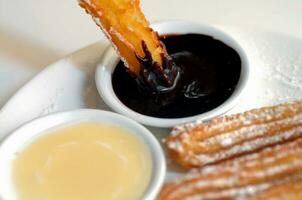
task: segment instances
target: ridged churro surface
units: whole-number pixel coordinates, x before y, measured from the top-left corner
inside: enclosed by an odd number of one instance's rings
[[[139,4],[139,0],[79,0],[79,4],[92,16],[95,21],[102,29],[106,35],[113,43],[124,62],[129,68],[133,72],[137,74],[140,70],[140,64],[136,57],[144,58],[146,56],[142,44],[144,43],[151,54],[152,61],[156,62],[160,67],[162,64],[163,55],[167,54],[159,39],[157,33],[152,30],[149,26],[149,24],[141,10]]]
[[[257,151],[263,148],[294,139],[302,136],[302,101],[295,101],[295,102],[283,104],[271,107],[267,107],[251,110],[243,113],[217,118],[207,122],[201,123],[195,123],[179,126],[173,130],[171,135],[164,141],[168,152],[172,159],[181,165],[188,168],[198,168],[206,165],[215,163],[252,152]]]
[[[227,199],[251,199],[255,200],[262,199],[297,199],[302,198],[302,138],[297,139],[252,153],[227,161],[195,170],[182,178],[165,184],[157,200],[180,200]]]
[[[275,200],[301,200],[302,198],[302,179],[299,179],[295,181],[289,181],[284,183],[268,189],[263,191],[256,195],[249,198],[247,199],[250,200],[270,200],[268,199]]]

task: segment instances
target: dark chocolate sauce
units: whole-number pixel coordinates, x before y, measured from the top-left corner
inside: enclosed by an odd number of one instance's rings
[[[163,118],[176,118],[192,116],[206,112],[220,105],[231,96],[239,80],[241,68],[241,60],[237,52],[233,49],[220,41],[209,36],[198,34],[186,34],[184,35],[168,35],[161,38],[166,47],[169,54],[175,63],[179,68],[180,75],[176,85],[173,89],[163,93],[145,90],[135,78],[131,77],[123,63],[119,62],[113,74],[112,79],[113,88],[117,96],[123,104],[135,111],[146,115]]]

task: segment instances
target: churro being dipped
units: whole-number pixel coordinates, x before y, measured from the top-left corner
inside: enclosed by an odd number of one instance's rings
[[[116,50],[127,67],[132,74],[138,77],[138,80],[149,86],[153,91],[164,92],[173,86],[175,80],[179,73],[178,68],[174,63],[168,54],[163,44],[160,42],[158,34],[149,27],[149,23],[142,12],[139,5],[139,0],[79,0],[79,4],[91,15],[97,24],[111,41]]]
[[[263,148],[294,139],[302,136],[302,101],[295,101],[297,102],[288,103],[275,106],[256,109],[239,114],[220,117],[204,123],[196,123],[179,126],[175,128],[165,142],[169,155],[179,164],[187,168],[196,168],[215,163],[262,149]]]
[[[249,154],[224,162],[209,166],[196,170],[181,178],[165,184],[157,200],[179,200],[228,199],[271,199],[268,197],[276,197],[273,199],[290,199],[281,197],[301,197],[302,179],[302,137],[292,141],[261,150],[261,151]]]
[[[235,42],[230,45],[226,42],[230,36],[211,27],[207,28],[214,34],[209,34],[196,27],[203,27],[192,23],[179,23],[179,30],[172,28],[178,23],[166,24],[167,28],[160,28],[161,33],[160,37],[156,32],[152,30],[139,5],[139,0],[79,0],[80,5],[88,12],[102,29],[117,51],[123,62],[107,63],[103,66],[114,65],[111,78],[113,91],[120,102],[133,111],[147,116],[171,119],[193,117],[216,108],[240,90],[247,80],[244,72],[247,68],[245,54],[237,50],[239,44]],[[103,55],[111,57],[112,53]],[[240,85],[238,80],[243,80]]]

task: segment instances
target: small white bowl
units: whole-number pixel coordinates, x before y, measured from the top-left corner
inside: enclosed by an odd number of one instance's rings
[[[154,200],[165,178],[166,167],[164,154],[158,140],[153,135],[153,134],[144,127],[136,122],[123,116],[110,112],[97,110],[81,109],[83,110],[78,110],[59,113],[37,119],[23,126],[15,131],[7,138],[3,142],[0,147],[0,200],[16,200],[16,195],[12,181],[11,174],[12,164],[11,166],[12,161],[15,157],[16,152],[20,151],[24,146],[33,141],[37,137],[47,133],[47,130],[58,127],[62,127],[66,125],[84,121],[101,122],[105,122],[118,125],[127,129],[144,142],[150,151],[152,162],[152,172],[151,179],[148,186],[140,200]]]
[[[209,25],[204,25],[196,23],[181,21],[169,21],[153,24],[152,28],[160,34],[184,34],[191,33],[209,35],[221,41],[236,50],[241,59],[241,72],[239,81],[232,95],[223,103],[217,107],[209,111],[193,116],[181,118],[160,118],[144,115],[132,110],[123,104],[118,98],[113,90],[111,78],[114,70],[120,59],[114,50],[110,47],[107,48],[102,60],[98,66],[96,72],[96,82],[97,88],[103,100],[110,108],[119,113],[129,117],[143,124],[156,127],[172,127],[176,125],[197,120],[206,120],[220,115],[228,111],[237,104],[243,90],[246,86],[249,78],[249,64],[248,59],[244,50],[239,43],[230,36],[222,31]]]

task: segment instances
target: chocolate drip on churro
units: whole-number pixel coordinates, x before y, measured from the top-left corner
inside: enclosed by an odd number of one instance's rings
[[[139,86],[144,90],[145,90],[157,93],[166,93],[172,91],[176,86],[180,78],[181,70],[175,63],[171,57],[167,54],[161,53],[162,61],[162,66],[157,62],[153,60],[150,52],[147,47],[145,42],[142,40],[142,47],[145,54],[145,58],[142,58],[137,55],[137,59],[139,60],[140,66],[140,70],[136,80]],[[166,49],[165,48],[163,43],[161,43],[162,48]]]

